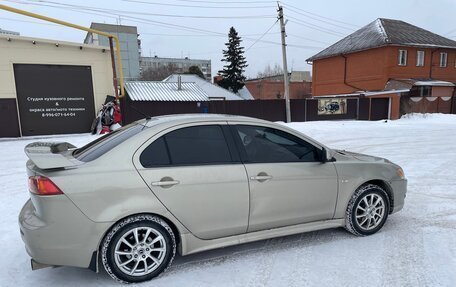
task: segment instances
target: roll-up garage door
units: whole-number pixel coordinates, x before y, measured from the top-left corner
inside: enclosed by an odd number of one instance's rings
[[[65,134],[72,133],[84,133],[90,131],[91,124],[95,116],[93,87],[91,66],[54,65],[14,64],[14,71],[22,135],[26,136],[35,135]]]

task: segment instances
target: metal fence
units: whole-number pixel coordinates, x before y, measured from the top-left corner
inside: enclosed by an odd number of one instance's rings
[[[401,97],[401,114],[412,113],[456,113],[456,97],[455,96],[451,97]]]
[[[125,96],[121,101],[122,117],[123,125],[148,116],[155,116],[171,114],[198,113],[216,113],[248,116],[273,121],[286,121],[284,100],[223,101],[191,102],[166,102],[132,101]],[[365,98],[361,97],[345,99],[344,113],[325,114],[319,113],[319,103],[317,99],[293,99],[290,104],[292,117],[292,121],[296,122],[326,120],[342,120],[346,119],[367,120],[379,120],[388,118],[390,106],[388,98]],[[451,113],[456,114],[456,95],[451,98],[429,98],[413,99],[401,96],[401,114],[413,112],[426,113]],[[18,112],[16,99],[0,99],[0,137],[20,137]]]
[[[130,123],[146,116],[155,116],[171,114],[196,113],[213,113],[239,115],[253,117],[273,121],[286,121],[285,104],[285,100],[263,100],[241,101],[219,101],[197,102],[167,102],[131,101],[127,96],[121,100],[122,119],[124,124]],[[371,101],[367,99],[350,98],[352,99],[346,99],[346,109],[344,113],[340,114],[318,114],[318,99],[294,99],[290,101],[292,121],[296,122],[326,120],[337,120],[352,119],[367,120],[371,119],[370,115],[380,118],[388,118],[388,111],[383,109],[371,108]]]

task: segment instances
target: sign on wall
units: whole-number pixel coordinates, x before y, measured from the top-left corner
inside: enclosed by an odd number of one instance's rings
[[[22,135],[37,135],[79,133],[89,132],[95,114],[94,105],[94,99],[91,66],[51,65],[14,64],[14,69],[17,95]]]
[[[346,114],[347,112],[347,103],[346,99],[334,98],[329,98],[327,99],[318,99],[318,115],[335,115]]]

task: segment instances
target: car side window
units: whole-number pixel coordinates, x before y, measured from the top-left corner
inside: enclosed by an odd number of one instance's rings
[[[232,163],[232,158],[221,127],[217,125],[208,125],[206,126],[198,126],[178,129],[167,134],[156,140],[145,149],[140,156],[140,162],[145,167],[151,167],[171,165],[190,165],[215,164]]]
[[[140,158],[140,162],[143,166],[147,168],[161,166],[165,166],[170,164],[170,161],[164,137],[160,137],[160,138],[156,140],[152,143],[141,153]]]
[[[266,127],[239,125],[236,128],[239,139],[245,151],[248,162],[255,163],[288,162],[315,162],[320,161],[320,155],[321,151],[313,145],[295,136],[280,130]]]

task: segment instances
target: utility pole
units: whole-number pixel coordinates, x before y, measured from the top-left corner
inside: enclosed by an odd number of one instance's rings
[[[282,50],[283,65],[284,79],[284,95],[285,99],[286,117],[286,121],[287,123],[291,122],[290,100],[289,97],[289,78],[287,65],[286,48],[286,44],[285,40],[286,36],[285,28],[286,22],[284,22],[283,9],[283,8],[279,3],[278,6],[278,17],[280,21],[281,36]]]

